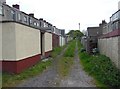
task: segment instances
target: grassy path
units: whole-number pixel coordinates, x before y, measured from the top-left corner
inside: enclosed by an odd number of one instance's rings
[[[73,65],[69,74],[65,79],[61,80],[60,87],[95,87],[95,84],[93,78],[91,77],[87,74],[86,73],[83,69],[81,65],[80,66],[80,62],[78,54],[78,47],[76,42],[76,48],[74,54],[74,65]]]

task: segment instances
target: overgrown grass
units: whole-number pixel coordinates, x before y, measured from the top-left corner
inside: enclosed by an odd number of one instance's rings
[[[97,83],[98,86],[101,87],[110,87],[114,89],[116,88],[114,87],[120,87],[120,70],[116,68],[114,64],[113,64],[109,58],[103,55],[99,55],[101,54],[94,56],[90,55],[84,52],[85,53],[81,53],[80,51],[79,55],[80,53],[80,58],[81,62],[84,67],[85,70],[92,76],[96,79]]]
[[[52,58],[55,58],[58,54],[59,56],[62,51],[66,46],[67,45],[65,45],[61,47],[57,47],[53,49],[52,54],[51,53]]]
[[[59,61],[58,66],[59,74],[61,78],[62,78],[68,75],[69,72],[71,68],[71,66],[73,63],[73,58],[71,57],[62,57]]]
[[[74,53],[76,44],[76,40],[74,40],[71,42],[70,43],[67,49],[64,54],[64,57],[74,57]]]
[[[53,61],[49,60],[45,62],[40,62],[34,66],[28,69],[21,73],[16,75],[12,74],[4,73],[2,75],[2,86],[5,87],[12,87],[21,82],[24,81],[24,80],[39,74],[43,72],[43,70],[44,70],[53,63],[51,62]]]
[[[74,57],[73,59],[74,56],[74,53],[76,44],[76,40],[74,40],[70,42],[68,46],[68,47],[63,55],[63,57],[59,60],[58,64],[58,68],[59,74],[61,77],[62,78],[63,78],[68,75],[73,64],[74,60],[73,61]]]

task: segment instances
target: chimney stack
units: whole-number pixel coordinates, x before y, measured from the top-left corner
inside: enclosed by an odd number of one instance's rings
[[[30,13],[29,16],[34,17],[34,13]]]
[[[43,18],[38,19],[41,20],[43,20]]]
[[[20,6],[17,4],[11,6],[13,6],[13,7],[19,10],[20,10]]]

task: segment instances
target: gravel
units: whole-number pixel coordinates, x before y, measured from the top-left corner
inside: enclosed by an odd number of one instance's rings
[[[61,55],[57,55],[59,56],[55,59],[57,60],[54,60],[53,65],[47,69],[41,74],[35,77],[31,78],[27,80],[26,80],[17,86],[18,87],[96,87],[94,81],[94,79],[92,77],[88,76],[89,75],[85,72],[80,64],[79,58],[78,56],[78,52],[77,43],[76,46],[74,61],[74,64],[68,76],[64,79],[60,79],[59,74],[58,76],[57,63],[58,61],[63,54],[64,53],[63,51]],[[65,51],[67,49],[63,50]]]

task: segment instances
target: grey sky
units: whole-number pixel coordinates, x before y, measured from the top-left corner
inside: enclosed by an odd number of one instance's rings
[[[36,18],[42,18],[56,26],[58,28],[62,29],[66,29],[66,33],[67,32],[70,30],[75,30],[79,29],[78,23],[80,22],[81,24],[81,30],[85,30],[88,28],[86,27],[94,26],[98,26],[99,24],[102,20],[107,20],[105,21],[109,22],[109,17],[118,10],[118,1],[120,0],[6,0],[7,4],[10,4],[8,5],[12,6],[12,4],[20,4],[20,10],[29,14],[30,13],[34,13]]]

